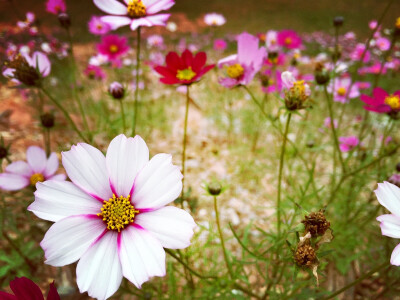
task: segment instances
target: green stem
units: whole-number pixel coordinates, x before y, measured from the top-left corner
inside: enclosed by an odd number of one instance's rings
[[[281,231],[281,193],[282,177],[284,161],[284,157],[287,139],[288,132],[291,118],[291,113],[289,112],[286,122],[285,128],[283,136],[283,141],[280,156],[279,166],[278,181],[277,204],[276,202],[277,218],[278,239],[280,237]]]
[[[232,280],[233,278],[234,280],[234,275],[232,270],[231,265],[227,256],[226,248],[225,247],[225,243],[221,228],[220,224],[219,211],[218,212],[217,198],[218,197],[214,196],[214,206],[216,221],[219,234],[221,242],[222,250],[223,250],[223,254],[226,266],[227,266],[229,274]]]
[[[269,120],[273,121],[271,117],[264,111],[264,107],[258,102],[254,95],[248,88],[248,87],[243,85],[244,88],[248,93],[253,101],[259,108],[263,116]]]
[[[182,183],[181,206],[182,205],[183,207],[184,197],[184,193],[185,173],[185,168],[186,154],[187,134],[188,116],[189,112],[190,94],[189,90],[189,86],[187,86],[186,99],[185,113],[184,126],[184,132],[182,144],[182,176],[183,174]]]
[[[72,127],[74,131],[78,134],[79,137],[87,143],[89,143],[89,141],[83,136],[81,131],[79,130],[70,116],[63,106],[52,96],[43,88],[42,89],[43,93],[61,110],[64,115],[64,116],[68,121]]]
[[[356,285],[363,280],[369,277],[375,273],[387,268],[390,266],[387,262],[384,263],[376,267],[367,273],[357,279],[344,287],[341,289],[333,293],[327,297],[322,300],[326,300],[331,299],[347,290],[348,289]]]
[[[141,27],[139,26],[137,30],[137,43],[136,64],[136,80],[135,84],[134,105],[134,113],[133,118],[134,116],[133,123],[133,136],[137,135],[136,134],[136,128],[138,116],[138,107],[139,87],[139,79],[140,61],[141,41]]]
[[[126,123],[124,109],[123,101],[122,99],[118,102],[120,102],[120,105],[121,115],[123,127],[123,131],[126,132]]]
[[[46,156],[49,157],[51,152],[50,139],[50,129],[48,128],[43,128],[43,132],[44,142],[45,146]]]
[[[328,93],[327,88],[328,87],[324,86],[324,90],[328,106],[329,113],[330,119],[330,123],[335,146],[341,165],[343,172],[346,172],[346,168],[343,160],[339,145],[338,138],[335,126],[334,125],[334,118],[331,100]],[[335,159],[335,151],[334,153],[334,161]]]

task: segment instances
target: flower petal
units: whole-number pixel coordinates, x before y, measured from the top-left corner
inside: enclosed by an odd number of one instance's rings
[[[380,227],[381,227],[382,235],[388,236],[394,238],[400,238],[400,218],[399,218],[392,214],[386,214],[378,217],[377,218],[378,221],[381,222]]]
[[[177,249],[182,249],[188,247],[190,244],[190,240],[194,234],[193,230],[196,226],[195,222],[190,214],[183,210],[172,206],[167,206],[154,211],[138,214],[135,218],[135,223],[138,224],[153,234],[161,243],[164,248]]]
[[[50,74],[51,68],[51,64],[48,58],[44,53],[40,52],[37,51],[36,53],[35,51],[32,57],[32,60],[35,68],[37,68],[44,78]]]
[[[137,226],[129,226],[121,232],[121,239],[118,244],[120,249],[118,249],[121,262],[123,275],[137,287],[141,289],[141,285],[151,277],[156,276],[165,276],[166,272],[165,267],[165,253],[159,241],[155,238],[146,230]]]
[[[99,300],[104,300],[114,294],[118,289],[122,280],[122,270],[118,255],[117,246],[117,241],[118,233],[113,231],[109,231],[92,245],[84,254],[81,258],[77,266],[77,283],[81,293],[88,291],[88,295]]]
[[[28,164],[29,164],[34,172],[35,173],[43,173],[44,170],[46,166],[47,160],[46,154],[44,150],[41,148],[36,146],[32,146],[27,149],[27,151],[26,156]]]
[[[394,249],[391,255],[390,263],[393,265],[398,266],[400,266],[400,244],[398,244]]]
[[[143,2],[146,6],[146,12],[149,14],[154,14],[160,12],[158,11],[166,10],[170,9],[175,3],[174,0],[144,0]]]
[[[115,0],[93,0],[95,5],[101,10],[107,13],[115,15],[126,15],[127,13],[127,7],[121,3]]]
[[[16,161],[7,166],[5,169],[7,172],[20,175],[22,176],[29,177],[34,173],[29,165],[29,164],[24,161]]]
[[[132,31],[136,30],[139,26],[143,26],[150,27],[154,25],[148,20],[144,17],[142,18],[140,18],[131,20],[131,22],[130,27]]]
[[[5,300],[17,300],[19,299],[15,296],[11,294],[0,291],[0,299]]]
[[[108,178],[105,158],[103,154],[97,149],[85,143],[81,143],[76,146],[72,146],[71,150],[66,152],[62,152],[62,162],[69,178],[79,187],[99,200],[108,200],[112,195]]]
[[[388,93],[383,89],[379,87],[376,87],[373,91],[373,97],[381,101],[378,102],[384,103],[384,99],[388,96]]]
[[[159,14],[155,15],[147,16],[145,18],[149,25],[143,25],[145,26],[149,26],[149,27],[158,25],[159,26],[166,26],[166,23],[170,16],[170,14]]]
[[[104,222],[98,217],[94,215],[78,215],[65,218],[53,224],[46,233],[40,244],[44,251],[46,259],[45,263],[54,266],[62,266],[70,264],[78,260],[89,248],[94,241],[99,238],[106,229]]]
[[[101,212],[102,202],[96,200],[84,192],[71,182],[51,180],[36,184],[35,200],[28,208],[28,210],[33,212],[39,218],[55,222],[69,216],[87,214],[96,214]]]
[[[131,19],[127,17],[117,16],[104,16],[100,18],[103,22],[108,24],[111,28],[113,30],[117,29],[120,27],[128,25],[133,21]]]
[[[10,283],[10,287],[17,298],[18,299],[40,300],[43,300],[43,296],[41,291],[39,287],[31,280],[25,277],[20,277],[22,278],[17,278],[11,281]]]
[[[378,188],[374,191],[380,204],[389,210],[390,212],[398,217],[400,217],[400,188],[386,181],[382,183],[378,183]]]
[[[57,171],[59,164],[58,158],[56,154],[56,153],[52,152],[47,160],[45,168],[43,172],[43,174],[46,178],[50,177]]]
[[[54,280],[52,283],[50,283],[49,293],[48,294],[46,300],[60,300],[60,297],[54,284]]]
[[[0,189],[6,190],[9,191],[14,191],[22,189],[26,187],[30,184],[30,179],[20,175],[7,173],[3,173],[1,174],[0,175]]]
[[[205,52],[198,52],[195,56],[192,63],[192,67],[194,72],[198,73],[198,71],[202,69],[206,62],[207,57]]]
[[[64,174],[56,174],[58,175],[54,175],[48,178],[47,180],[51,180],[64,181],[66,180],[66,175]]]
[[[181,192],[182,188],[182,175],[178,167],[172,164],[172,156],[165,154],[157,154],[152,158],[144,168],[140,171],[135,180],[132,201],[136,208],[159,208],[175,200]]]
[[[135,138],[127,138],[123,133],[112,140],[108,148],[106,156],[106,163],[113,191],[118,196],[122,195],[125,196],[130,195],[132,190],[134,180],[139,171],[149,162],[149,150],[144,140],[139,136],[135,136]]]

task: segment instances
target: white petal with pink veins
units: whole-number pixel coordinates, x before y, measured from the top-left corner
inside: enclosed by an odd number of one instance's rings
[[[190,244],[190,240],[194,234],[193,230],[196,226],[195,222],[190,214],[183,210],[172,206],[167,206],[154,211],[138,214],[135,218],[135,222],[153,234],[161,243],[164,248],[177,249],[182,249],[188,247]]]
[[[143,19],[146,19],[149,23],[153,24],[150,26],[154,26],[156,25],[161,26],[165,26],[168,19],[169,19],[170,15],[171,14],[158,14],[156,15],[147,16]]]
[[[400,217],[400,188],[388,182],[384,182],[382,183],[378,183],[378,188],[374,191],[381,205],[382,205],[386,208],[393,214],[399,217]]]
[[[393,265],[398,266],[400,266],[400,244],[398,244],[394,249],[391,255],[390,263]]]
[[[5,168],[6,172],[7,172],[24,176],[29,177],[34,173],[29,165],[29,164],[24,161],[17,161],[12,163]]]
[[[100,201],[96,200],[70,182],[62,181],[51,180],[36,184],[35,200],[28,208],[28,210],[33,212],[37,216],[43,219],[56,222],[66,217],[74,215],[89,214],[96,214],[101,212],[102,203]]]
[[[0,175],[0,189],[6,190],[9,191],[14,191],[22,189],[26,187],[30,184],[30,182],[29,178],[20,175],[8,173],[3,173],[1,174]]]
[[[281,77],[282,81],[282,85],[287,89],[288,89],[292,88],[296,80],[292,73],[288,71],[286,71],[282,73]]]
[[[383,235],[388,236],[394,238],[400,238],[400,218],[394,215],[390,214],[385,214],[387,215],[382,215],[376,218],[380,222],[381,222],[380,226]]]
[[[46,166],[47,160],[46,154],[44,150],[41,148],[36,146],[32,146],[27,149],[27,151],[26,156],[28,164],[29,164],[34,172],[35,173],[43,173],[44,170]]]
[[[43,240],[40,244],[44,251],[46,260],[45,263],[54,266],[62,266],[70,264],[76,261],[88,250],[90,246],[104,231],[106,227],[103,221],[96,216],[90,217],[83,215],[79,215],[66,218],[54,223],[46,233]]]
[[[139,171],[149,162],[149,150],[145,142],[139,135],[134,138],[127,138],[123,133],[112,140],[108,148],[106,158],[106,163],[111,182],[116,191],[116,195],[120,196],[121,195],[125,197],[130,194],[134,180]]]
[[[101,16],[101,21],[105,22],[105,23],[109,24],[112,30],[118,29],[120,27],[128,25],[132,22],[132,19],[128,18],[129,17],[117,16],[103,16],[102,18]]]
[[[47,178],[51,176],[57,171],[59,164],[58,158],[56,154],[56,153],[52,152],[47,160],[45,169],[43,173],[43,175]]]
[[[58,174],[54,175],[48,178],[47,180],[65,181],[66,179],[66,175],[64,174]]]
[[[121,240],[119,244],[119,253],[121,261],[123,275],[137,287],[140,288],[142,284],[154,276],[165,276],[166,272],[165,267],[165,253],[159,241],[155,238],[147,231],[130,225],[121,232]]]
[[[66,152],[62,152],[62,162],[68,176],[75,184],[86,192],[100,200],[107,200],[112,197],[106,165],[105,157],[99,150],[85,143],[81,143],[76,146],[72,146],[71,150]]]
[[[136,208],[153,208],[155,209],[164,206],[173,201],[180,195],[182,188],[182,175],[179,168],[172,164],[172,156],[167,154],[156,154],[139,173],[136,178],[134,184],[134,190],[132,198],[132,202]]]
[[[145,18],[140,18],[138,19],[133,19],[130,25],[130,27],[132,31],[136,30],[139,26],[143,26],[150,27],[154,24]]]
[[[101,239],[91,246],[84,254],[79,261],[77,268],[77,283],[81,293],[87,291],[90,296],[99,300],[105,300],[117,291],[122,281],[122,270],[120,261],[118,256],[117,241],[118,233],[109,230]]]
[[[94,0],[94,3],[98,8],[107,13],[117,15],[127,15],[127,7],[121,3],[115,0]]]
[[[51,64],[48,58],[44,53],[40,52],[34,52],[33,56],[32,57],[32,61],[34,65],[34,68],[37,68],[44,78],[50,74],[51,68]]]
[[[145,5],[147,14],[155,14],[159,12],[159,11],[171,9],[170,8],[176,3],[172,0],[143,0],[143,2]]]

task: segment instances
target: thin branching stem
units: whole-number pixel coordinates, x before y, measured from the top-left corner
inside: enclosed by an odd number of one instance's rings
[[[137,29],[137,41],[136,62],[136,80],[135,84],[134,103],[133,126],[132,132],[134,137],[136,134],[136,129],[138,117],[138,108],[139,88],[139,81],[140,63],[141,39],[141,28],[140,25]]]

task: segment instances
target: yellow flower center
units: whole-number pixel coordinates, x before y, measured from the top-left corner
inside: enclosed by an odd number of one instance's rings
[[[116,45],[111,45],[109,48],[110,52],[112,53],[116,53],[118,50],[118,46]]]
[[[96,27],[99,31],[100,30],[103,28],[103,25],[101,24],[97,24]]]
[[[240,64],[236,63],[237,64],[232,65],[227,68],[227,74],[230,78],[237,79],[241,77],[244,73],[244,69]]]
[[[395,23],[396,28],[400,29],[400,18],[399,16],[396,20],[396,25]]]
[[[134,221],[135,214],[139,213],[131,203],[130,200],[130,194],[126,197],[121,196],[117,198],[113,193],[113,197],[106,201],[105,200],[103,206],[100,213],[96,215],[103,218],[102,219],[107,225],[107,229],[117,231],[119,232]]]
[[[339,87],[337,90],[337,94],[340,96],[345,96],[347,91],[346,92],[346,88],[342,87]]]
[[[129,0],[128,3],[127,7],[127,11],[128,15],[132,18],[138,18],[146,16],[146,7],[141,0]]]
[[[284,42],[286,45],[290,45],[292,43],[292,39],[289,37],[287,37],[284,41]]]
[[[37,173],[33,174],[30,178],[30,182],[32,186],[35,186],[37,182],[42,182],[44,181],[44,177],[43,175],[39,173]]]
[[[400,109],[400,97],[396,95],[391,95],[387,97],[386,96],[385,101],[384,99],[385,104],[389,105],[392,109]]]
[[[192,80],[196,75],[196,74],[192,69],[190,66],[189,68],[182,70],[178,70],[177,73],[176,77],[180,80]]]
[[[300,80],[295,82],[294,81],[292,89],[294,90],[294,92],[300,95],[305,95],[305,89],[304,80]]]

